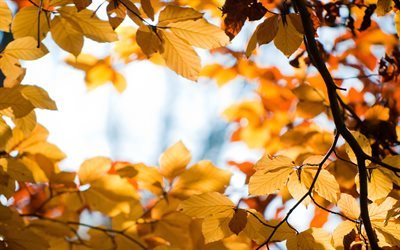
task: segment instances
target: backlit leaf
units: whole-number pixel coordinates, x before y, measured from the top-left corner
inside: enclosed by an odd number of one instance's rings
[[[15,39],[24,37],[29,36],[41,41],[47,34],[49,30],[49,26],[47,22],[48,16],[49,14],[43,11],[41,13],[39,20],[38,16],[39,9],[34,6],[23,7],[20,11],[18,11],[14,18],[12,23],[11,30]],[[40,23],[40,33],[39,35],[38,28],[38,20]]]
[[[233,208],[235,206],[232,201],[223,195],[219,193],[215,192],[209,192],[211,193],[206,193],[198,195],[193,196],[188,199],[184,201],[179,205],[178,210],[189,216],[199,218],[204,218],[209,216],[218,214],[226,211],[231,210],[232,216],[234,212]]]
[[[297,31],[296,27],[293,23],[292,19],[287,17],[284,19],[281,17],[278,25],[279,27],[275,37],[273,40],[275,45],[284,55],[288,57],[296,51],[299,47],[303,41],[303,35]],[[288,14],[291,15],[297,15],[295,14]]]
[[[162,55],[168,67],[175,71],[178,74],[190,80],[197,80],[200,70],[200,59],[192,47],[183,40],[178,37],[174,34],[170,32],[164,31],[160,32],[164,41]]]
[[[158,26],[165,26],[171,23],[181,22],[184,21],[191,20],[195,20],[201,18],[202,18],[203,14],[198,12],[195,10],[191,8],[187,8],[173,5],[167,5],[160,13]]]
[[[0,30],[5,32],[9,32],[12,19],[12,15],[11,11],[8,6],[5,0],[1,0],[0,3]]]
[[[84,41],[82,29],[80,27],[76,22],[71,19],[64,18],[61,16],[55,16],[51,22],[51,34],[53,39],[61,48],[77,57],[80,53],[82,49]]]
[[[181,141],[179,141],[167,149],[160,157],[160,173],[168,179],[172,179],[181,174],[189,163],[191,159],[191,155],[189,151]]]

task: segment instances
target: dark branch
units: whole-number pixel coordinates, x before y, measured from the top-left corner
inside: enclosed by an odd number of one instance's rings
[[[336,91],[336,85],[319,52],[314,35],[315,31],[308,11],[304,0],[294,0],[301,17],[305,33],[306,46],[308,53],[311,57],[314,64],[324,80],[327,90],[334,122],[338,133],[343,136],[344,139],[349,145],[355,154],[357,159],[359,175],[360,189],[360,203],[361,217],[372,249],[379,249],[370,219],[368,209],[368,183],[367,170],[365,164],[365,154],[357,141],[347,128],[343,119],[340,108]]]

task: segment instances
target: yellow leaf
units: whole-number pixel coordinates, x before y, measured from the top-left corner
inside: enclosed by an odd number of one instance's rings
[[[0,3],[0,30],[5,32],[9,32],[10,30],[10,26],[12,19],[12,15],[11,11],[8,6],[5,0],[1,0]]]
[[[380,239],[380,243],[382,241],[387,243],[392,246],[399,246],[400,244],[400,222],[397,218],[397,220],[392,220],[386,223],[383,221],[373,221],[372,223],[375,229],[383,235],[384,239]]]
[[[383,160],[384,163],[389,164],[389,165],[400,169],[400,156],[396,155],[392,156],[388,155],[390,156],[386,156]],[[400,179],[394,172],[383,167],[379,168],[383,173],[390,178],[393,183],[399,186],[400,186]]]
[[[284,54],[288,57],[296,51],[299,47],[303,41],[303,35],[298,32],[295,26],[292,22],[292,19],[287,17],[284,19],[281,17],[279,21],[279,26],[278,31],[274,39],[274,43],[277,48]],[[295,14],[289,14],[289,16],[292,15],[297,15]]]
[[[111,167],[111,161],[109,158],[103,157],[96,157],[84,161],[80,167],[78,173],[79,178],[81,185],[90,183],[102,177],[107,174],[107,172]]]
[[[273,193],[278,190],[279,190],[285,186],[289,177],[290,173],[294,172],[292,168],[286,168],[284,167],[279,169],[268,171],[270,170],[259,170],[250,177],[249,184],[249,195],[265,195]]]
[[[191,20],[195,20],[201,18],[202,18],[203,14],[198,12],[195,10],[191,8],[187,8],[173,5],[169,5],[165,7],[165,9],[160,12],[158,26],[165,26],[171,23],[181,22],[184,21]]]
[[[229,37],[225,33],[225,32],[216,26],[209,24],[206,20],[202,19],[196,20],[190,20],[174,23],[168,24],[172,32],[180,38],[188,43],[193,46],[201,48],[210,49],[221,47],[227,45],[229,42]]]
[[[331,243],[332,238],[330,234],[321,228],[311,228],[307,230],[300,233],[295,236],[288,239],[286,245],[288,249],[299,250],[307,249],[320,250],[335,250]]]
[[[145,165],[140,163],[135,165],[135,168],[138,172],[137,178],[139,186],[142,189],[146,189],[155,194],[156,195],[161,195],[163,192],[163,178],[161,174],[159,172],[157,168],[153,167],[149,167]]]
[[[358,143],[361,147],[364,153],[368,154],[366,155],[371,155],[372,150],[368,139],[364,135],[357,131],[351,131],[352,135],[354,136]],[[348,143],[345,144],[345,149],[347,154],[349,158],[353,163],[357,164],[357,160],[355,155]],[[370,161],[366,161],[366,165],[368,165]]]
[[[168,241],[172,246],[176,246],[180,249],[187,247],[191,240],[190,235],[190,228],[191,218],[178,212],[174,211],[165,215],[155,226],[154,234]]]
[[[211,192],[209,193],[205,193],[198,195],[192,196],[188,199],[184,201],[179,205],[178,210],[187,215],[192,217],[199,218],[204,218],[213,215],[221,213],[230,209],[233,216],[235,204],[228,198],[222,194],[215,192]]]
[[[93,11],[86,9],[84,9],[78,13],[75,7],[71,6],[65,6],[58,10],[62,17],[76,22],[81,28],[84,35],[89,38],[98,42],[110,42],[117,41],[118,39],[117,35],[112,28],[108,22],[100,19],[95,15]]]
[[[20,161],[13,158],[1,158],[0,161],[0,165],[2,168],[4,172],[5,172],[14,179],[18,181],[27,182],[34,182],[34,178],[30,169],[24,164]]]
[[[369,204],[368,208],[370,217],[372,222],[375,221],[381,221],[386,219],[386,216],[389,210],[392,209],[395,204],[396,204],[397,200],[391,197],[388,197],[381,203],[379,205],[376,203]]]
[[[230,171],[220,169],[216,167],[209,161],[204,160],[199,162],[180,175],[173,185],[170,194],[177,197],[187,198],[193,195],[200,194],[206,192],[212,192],[214,191],[222,193],[229,184],[230,179],[231,175],[232,175]]]
[[[180,141],[175,144],[167,149],[160,157],[160,172],[165,178],[172,179],[181,174],[189,163],[191,159],[191,155],[189,151],[181,141]]]
[[[389,108],[385,107],[381,105],[376,105],[367,110],[367,111],[365,114],[365,118],[366,120],[375,121],[379,121],[379,120],[383,121],[387,121],[389,118]]]
[[[3,74],[8,78],[5,79],[14,82],[12,81],[17,81],[17,83],[12,83],[12,84],[11,88],[19,84],[18,79],[24,76],[25,72],[25,71],[21,66],[18,59],[12,56],[6,55],[3,54],[0,58],[0,68]],[[10,85],[6,85],[4,86],[8,86]]]
[[[390,177],[385,175],[380,169],[374,169],[371,173],[370,177],[368,181],[368,198],[373,201],[380,200],[378,199],[386,198],[393,188],[393,184],[391,179]],[[357,174],[355,178],[355,182],[357,186],[357,190],[359,191],[359,175]]]
[[[298,201],[307,193],[309,189],[308,188],[304,183],[304,179],[300,181],[300,177],[298,176],[297,171],[293,173],[290,176],[287,184],[288,190],[292,197]],[[307,207],[310,202],[311,202],[311,198],[310,197],[306,197],[303,201],[302,203]]]
[[[139,26],[140,26],[143,24],[141,19],[138,17],[142,15],[141,14],[139,10],[133,2],[134,1],[128,0],[118,0],[118,2],[119,2],[126,7],[127,13],[130,19],[134,22]]]
[[[0,88],[0,114],[9,116],[10,117],[15,118],[19,118],[24,116],[28,114],[33,110],[34,106],[28,100],[23,97],[19,89],[17,88]]]
[[[64,18],[61,16],[55,16],[51,22],[51,34],[53,39],[59,47],[68,52],[72,54],[76,57],[80,54],[83,46],[84,41],[83,36],[83,31],[77,23],[71,19]]]
[[[315,181],[314,191],[318,193],[318,195],[319,195],[325,199],[333,203],[336,203],[338,199],[338,195],[340,192],[339,185],[336,181],[334,176],[324,169],[323,168],[320,172],[316,182]],[[308,188],[310,187],[312,182],[315,177],[317,170],[313,170],[305,168],[301,171],[301,179]]]
[[[266,44],[267,44],[273,40],[277,34],[279,25],[279,18],[278,20],[279,15],[274,15],[264,20],[264,22],[260,24],[257,28],[256,33],[257,41],[259,45]]]
[[[19,129],[23,132],[25,136],[27,136],[33,131],[37,124],[36,115],[34,111],[31,111],[29,114],[20,118],[13,119],[14,123],[18,129]],[[1,135],[1,131],[0,133]],[[0,144],[1,146],[1,142]]]
[[[25,166],[32,174],[34,182],[39,183],[44,183],[49,181],[45,173],[38,164],[33,160],[25,156],[20,159],[20,162],[24,164]]]
[[[355,223],[351,222],[353,221],[346,220],[346,221],[341,222],[335,229],[332,235],[335,249],[339,250],[343,250],[345,249],[344,244],[345,236],[352,232],[351,231],[356,229]]]
[[[288,179],[290,174],[294,171],[295,164],[290,158],[283,156],[278,156],[272,159],[267,156],[266,155],[255,164],[256,173],[251,176],[249,182],[249,194],[254,195],[263,195],[270,194],[280,189],[286,185]]]
[[[163,46],[163,50],[161,54],[163,57],[168,67],[170,68],[178,74],[190,80],[197,80],[201,67],[200,63],[200,59],[192,47],[183,40],[178,37],[173,33],[161,30],[160,34],[161,34],[164,41]]]
[[[342,192],[339,200],[337,204],[343,214],[350,218],[354,220],[356,220],[359,218],[360,214],[360,208],[358,203],[355,198],[350,195]]]
[[[37,108],[53,110],[57,110],[57,107],[55,102],[51,99],[46,91],[40,87],[31,85],[24,85],[20,87],[22,96],[31,102],[33,106]]]
[[[38,47],[37,49],[37,41],[32,37],[23,37],[15,40],[9,43],[3,52],[5,55],[14,57],[18,59],[27,60],[34,60],[42,57],[48,53],[48,51],[46,47],[42,44],[39,49]]]
[[[22,148],[19,148],[24,152],[32,154],[41,154],[47,157],[56,161],[59,161],[65,158],[67,156],[55,145],[44,141],[33,145]]]
[[[293,92],[299,100],[296,110],[298,114],[304,118],[312,118],[319,114],[328,108],[325,102],[325,98],[323,93],[319,90],[310,85],[306,84],[302,84],[292,90]]]
[[[48,13],[42,11],[39,20],[38,15],[39,9],[34,6],[29,6],[25,7],[18,11],[13,20],[11,28],[14,38],[16,39],[24,37],[29,36],[41,41],[47,34],[49,30],[49,26],[47,22],[48,18],[50,18]],[[40,34],[38,34],[38,19],[40,24]]]
[[[150,27],[146,25],[141,25],[143,26],[140,26],[136,33],[136,41],[137,43],[145,54],[149,57],[153,54],[160,51],[161,47],[161,39],[156,34]]]
[[[106,175],[90,182],[90,187],[88,190],[81,192],[85,200],[91,209],[102,212],[107,215],[112,217],[122,213],[128,214],[130,212],[131,204],[137,202],[138,195],[136,191],[131,184],[127,180],[120,177],[116,175]]]
[[[89,231],[87,232],[90,237],[90,241],[89,239],[88,244],[92,249],[105,250],[113,249],[115,248],[114,243],[111,237],[106,233],[102,231],[93,229],[89,229]]]
[[[234,209],[229,209],[231,210],[227,210],[217,213],[205,218],[202,224],[202,233],[205,239],[205,243],[207,244],[208,243],[217,241],[225,238],[228,237],[234,233],[230,230],[229,224],[234,214]]]

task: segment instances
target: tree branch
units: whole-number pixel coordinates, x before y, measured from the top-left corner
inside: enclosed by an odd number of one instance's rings
[[[361,217],[372,249],[378,249],[378,245],[370,219],[368,209],[368,187],[367,170],[365,164],[365,154],[357,141],[347,128],[341,115],[341,112],[336,91],[336,86],[333,79],[322,58],[319,53],[314,34],[314,28],[304,0],[294,0],[301,17],[305,33],[306,46],[308,53],[311,57],[314,64],[324,80],[327,90],[334,122],[334,123],[339,134],[343,136],[344,140],[348,143],[351,148],[356,155],[359,174],[360,190],[360,203]]]

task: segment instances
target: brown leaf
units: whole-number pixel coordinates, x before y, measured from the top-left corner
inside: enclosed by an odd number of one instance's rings
[[[246,226],[247,222],[247,214],[246,210],[242,209],[237,209],[235,212],[235,213],[229,223],[229,227],[232,232],[238,235]]]

